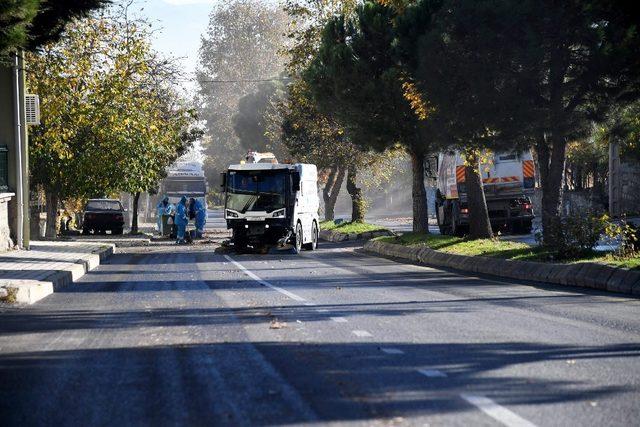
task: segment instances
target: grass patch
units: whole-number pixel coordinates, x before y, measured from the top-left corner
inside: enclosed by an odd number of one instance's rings
[[[371,224],[367,223],[355,222],[344,222],[337,224],[333,221],[321,221],[320,225],[320,229],[325,230],[331,230],[347,234],[354,233],[358,234],[367,232],[380,231],[386,231],[386,228]]]
[[[525,243],[515,242],[497,239],[489,239],[467,240],[458,237],[419,233],[407,233],[397,237],[380,237],[375,240],[407,246],[424,246],[447,253],[471,256],[481,256],[524,261],[549,262],[559,262],[555,258],[553,252],[540,246],[531,246]],[[587,262],[596,262],[624,268],[640,270],[640,257],[624,259],[615,257],[611,252],[600,252],[592,251],[577,259],[559,261],[564,263]]]

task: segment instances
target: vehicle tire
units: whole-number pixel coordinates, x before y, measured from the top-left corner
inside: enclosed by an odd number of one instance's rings
[[[448,233],[446,234],[453,236],[457,236],[459,226],[458,224],[457,217],[455,214],[455,206],[451,206],[451,213],[450,224],[448,228]]]
[[[300,222],[298,222],[296,226],[294,249],[294,253],[298,254],[302,251],[303,243],[303,239],[302,226]]]
[[[102,235],[106,235],[106,229],[100,229],[98,232],[98,234]]]
[[[82,230],[82,234],[85,235],[89,235],[91,234],[91,230],[87,228],[83,228]]]
[[[532,225],[532,221],[530,220],[526,220],[521,223],[517,224],[514,228],[514,231],[519,234],[531,234],[533,226]]]
[[[242,239],[238,240],[234,240],[234,248],[235,252],[239,254],[246,253],[247,251],[248,246],[246,241]]]
[[[123,233],[123,228],[115,228],[117,229],[113,229],[112,232],[113,235],[122,235]]]
[[[439,212],[439,206],[437,201],[436,200],[435,207],[435,211],[438,228],[441,235],[445,235],[447,231],[447,229],[442,222]]]
[[[456,228],[456,231],[454,235],[457,237],[463,237],[467,234],[469,233],[469,226],[467,225],[462,225],[458,224]]]
[[[312,235],[311,237],[312,241],[311,242],[304,245],[304,249],[312,251],[317,249],[318,241],[318,229],[316,221],[314,219],[312,227]]]

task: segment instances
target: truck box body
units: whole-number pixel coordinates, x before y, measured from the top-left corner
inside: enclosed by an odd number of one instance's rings
[[[526,232],[531,229],[531,222],[534,217],[530,197],[533,193],[535,185],[535,167],[531,152],[528,150],[520,152],[506,152],[486,153],[483,157],[484,162],[479,166],[491,222],[494,227],[506,226],[509,230]],[[459,152],[440,153],[438,173],[438,196],[436,202],[436,213],[441,231],[453,234],[463,234],[468,227],[469,213],[466,206],[467,194],[464,159]]]

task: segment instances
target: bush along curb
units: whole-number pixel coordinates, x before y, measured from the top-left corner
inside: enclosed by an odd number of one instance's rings
[[[361,240],[368,240],[377,237],[390,236],[394,236],[395,234],[388,230],[382,230],[369,232],[359,233],[344,233],[333,230],[320,230],[319,237],[325,241],[334,242],[352,241]]]
[[[364,246],[365,251],[380,255],[403,259],[431,266],[451,268],[475,273],[479,273],[515,279],[520,279],[571,286],[591,288],[640,296],[640,272],[589,262],[570,264],[559,264],[509,260],[478,256],[469,256],[445,253],[425,247],[411,247],[377,241],[367,241]]]

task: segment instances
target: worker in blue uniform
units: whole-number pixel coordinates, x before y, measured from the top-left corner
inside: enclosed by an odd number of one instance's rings
[[[199,199],[195,199],[195,206],[196,218],[195,216],[196,236],[198,237],[202,237],[204,232],[205,224],[206,224],[207,210],[203,203]]]
[[[182,196],[182,197],[176,208],[175,220],[175,224],[177,229],[177,239],[176,243],[181,244],[185,243],[185,233],[187,225],[189,220],[188,215],[187,204],[187,200],[186,196]]]
[[[157,226],[159,234],[162,236],[164,231],[163,228],[163,215],[168,215],[167,210],[169,206],[169,198],[165,195],[162,200],[158,203],[157,208],[156,214],[157,218]]]

